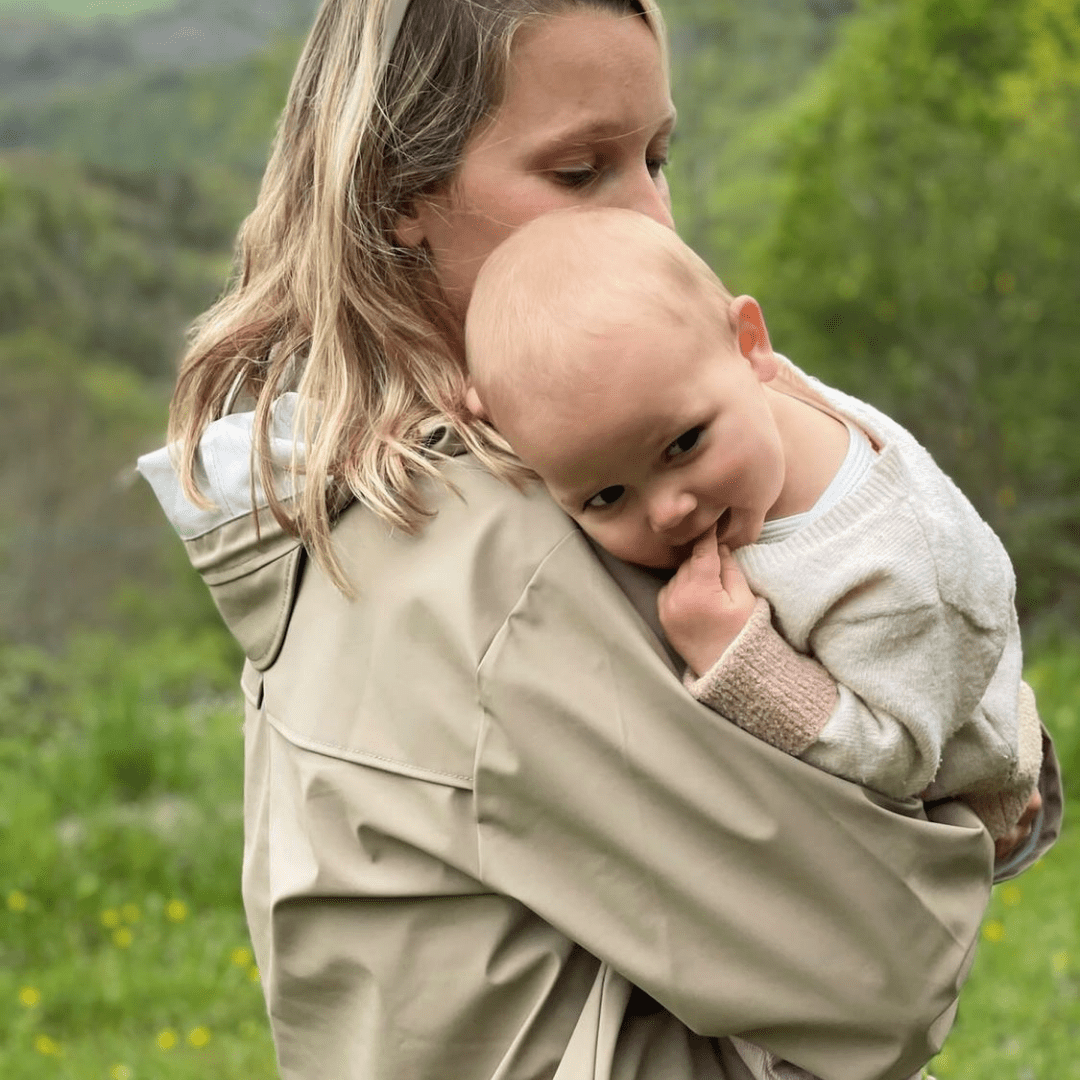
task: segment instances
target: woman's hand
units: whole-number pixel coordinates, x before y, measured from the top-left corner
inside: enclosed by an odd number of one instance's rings
[[[756,599],[729,549],[717,543],[715,525],[695,543],[691,554],[658,594],[657,603],[660,622],[669,640],[698,677],[709,670],[738,635],[753,612]]]
[[[1021,817],[1009,833],[995,841],[995,856],[997,861],[1003,860],[1010,856],[1030,835],[1035,821],[1042,806],[1042,797],[1037,789],[1032,795]]]

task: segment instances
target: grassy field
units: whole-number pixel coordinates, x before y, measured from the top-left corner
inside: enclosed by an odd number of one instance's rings
[[[259,983],[248,942],[239,897],[242,750],[235,655],[218,632],[187,629],[127,641],[102,636],[79,639],[59,661],[26,649],[0,652],[0,986],[0,1076],[45,1080],[272,1080],[275,1074]],[[1080,834],[1067,833],[1057,849],[1029,874],[997,889],[983,929],[984,938],[953,1035],[932,1067],[940,1080],[1072,1080],[1080,1077],[1080,910],[1076,903]],[[1055,730],[1063,762],[1074,768],[1080,746],[1080,652],[1065,651],[1031,667],[1044,715]]]
[[[173,0],[0,0],[0,15],[11,14],[53,15],[68,18],[91,18],[104,15],[121,17],[168,6]]]

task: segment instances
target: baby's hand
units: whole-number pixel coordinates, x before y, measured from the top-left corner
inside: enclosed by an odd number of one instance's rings
[[[715,526],[697,541],[690,556],[658,594],[658,612],[661,624],[670,642],[698,677],[709,670],[738,635],[754,610],[756,599],[729,549],[718,545]]]
[[[1036,790],[1032,795],[1020,819],[1008,834],[995,841],[995,856],[998,861],[1004,860],[1029,837],[1042,805],[1042,798],[1040,793]]]

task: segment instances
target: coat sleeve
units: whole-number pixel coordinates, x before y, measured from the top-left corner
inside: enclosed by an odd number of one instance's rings
[[[579,547],[569,540],[549,555],[486,651],[477,673],[483,718],[477,749],[475,788],[480,876],[494,889],[513,896],[640,987],[696,1033],[712,1036],[741,1035],[816,1074],[839,1080],[901,1080],[927,1061],[945,1039],[969,965],[990,886],[992,859],[990,840],[968,808],[949,802],[944,821],[928,821],[919,801],[882,797],[822,772],[748,735],[690,697],[660,646],[613,580],[582,564]]]

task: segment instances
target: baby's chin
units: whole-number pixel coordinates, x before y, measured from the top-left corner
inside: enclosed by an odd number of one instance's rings
[[[690,556],[694,545],[692,543],[676,547],[669,547],[663,550],[637,551],[631,551],[624,553],[611,552],[624,561],[648,570],[674,571]]]

